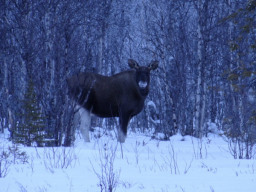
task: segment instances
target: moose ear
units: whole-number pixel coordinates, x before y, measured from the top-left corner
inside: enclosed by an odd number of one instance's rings
[[[128,59],[128,64],[130,67],[131,68],[138,69],[139,67],[138,63],[134,60],[132,59]]]
[[[152,61],[149,65],[149,67],[148,65],[149,70],[154,70],[158,68],[158,63],[160,62],[156,61]]]

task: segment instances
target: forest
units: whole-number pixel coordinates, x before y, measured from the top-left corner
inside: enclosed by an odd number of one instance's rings
[[[106,75],[112,75],[121,71],[128,70],[128,59],[132,58],[142,65],[147,65],[153,60],[159,60],[159,68],[151,74],[150,93],[146,100],[144,109],[138,116],[134,117],[129,125],[129,130],[136,132],[152,132],[152,138],[166,140],[177,133],[194,136],[200,138],[207,136],[211,132],[217,132],[228,137],[230,145],[234,151],[234,158],[251,158],[253,147],[256,143],[256,0],[250,0],[143,0],[130,0],[126,1],[110,0],[80,0],[74,1],[62,0],[1,0],[0,5],[0,128],[1,133],[7,126],[10,132],[10,138],[13,142],[22,143],[28,146],[70,146],[74,142],[76,129],[79,123],[79,118],[74,112],[74,108],[68,94],[66,78],[82,71],[88,71]],[[93,127],[104,127],[108,129],[114,129],[117,120],[113,118],[107,119],[93,118]],[[216,125],[216,130],[211,130],[212,124]],[[159,133],[164,136],[159,138]]]

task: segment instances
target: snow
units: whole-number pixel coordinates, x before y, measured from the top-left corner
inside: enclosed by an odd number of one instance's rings
[[[74,147],[68,148],[40,148],[30,147],[30,148],[19,146],[20,151],[25,151],[29,157],[27,164],[18,163],[12,164],[6,177],[0,178],[0,191],[11,192],[21,191],[36,192],[83,192],[97,192],[101,190],[107,178],[113,178],[112,183],[117,185],[114,191],[125,191],[170,192],[250,192],[256,192],[256,163],[255,159],[247,160],[235,160],[229,152],[227,143],[224,139],[217,135],[211,134],[206,138],[200,140],[189,136],[184,137],[180,135],[172,136],[169,141],[163,141],[153,140],[149,137],[142,134],[134,133],[130,132],[125,143],[121,146],[111,134],[95,139],[91,134],[91,143],[84,143],[78,134]],[[0,147],[7,149],[7,146],[12,144],[6,140],[6,136],[0,135]]]

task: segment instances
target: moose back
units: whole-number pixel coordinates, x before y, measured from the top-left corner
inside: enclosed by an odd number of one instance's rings
[[[119,122],[120,126],[118,129],[118,141],[124,143],[127,133],[127,127],[131,118],[141,112],[143,108],[145,99],[149,93],[150,73],[151,70],[155,70],[158,66],[158,61],[153,61],[147,66],[140,66],[135,60],[129,59],[128,62],[130,68],[135,69],[118,73],[112,76],[103,76],[98,74],[83,72],[77,74],[71,77],[67,80],[70,95],[76,103],[78,107],[81,119],[80,130],[85,141],[89,143],[89,132],[91,121],[91,113],[99,117],[119,117]]]

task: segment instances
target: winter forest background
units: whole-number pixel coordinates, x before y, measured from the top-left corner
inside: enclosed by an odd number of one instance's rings
[[[250,158],[256,141],[256,7],[256,0],[250,0],[140,0],[119,1],[115,0],[64,1],[54,0],[1,0],[0,5],[0,129],[3,133],[5,127],[9,127],[10,135],[12,141],[30,146],[36,143],[37,146],[70,146],[73,142],[78,121],[67,93],[66,79],[79,71],[90,71],[106,75],[111,75],[119,72],[128,69],[127,59],[132,58],[136,60],[142,65],[146,65],[152,60],[159,60],[159,69],[152,73],[150,93],[146,101],[144,111],[133,119],[129,125],[129,130],[144,132],[152,131],[152,137],[157,138],[158,133],[164,133],[164,140],[179,132],[183,135],[191,135],[200,138],[215,130],[209,130],[210,124],[215,124],[219,132],[226,135],[229,139],[230,146],[234,149],[234,158]],[[116,123],[116,119],[106,119],[94,118],[93,127],[99,126],[113,129]]]

